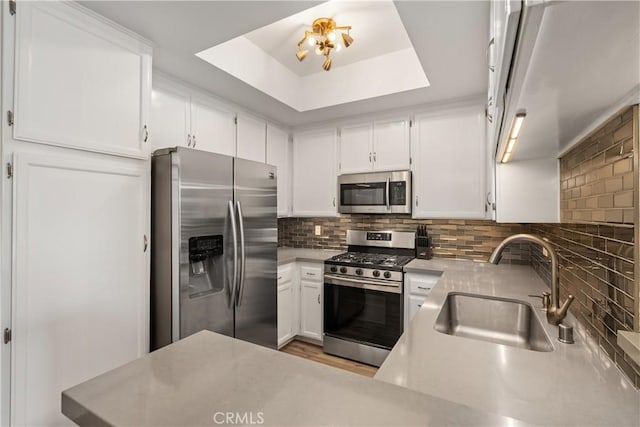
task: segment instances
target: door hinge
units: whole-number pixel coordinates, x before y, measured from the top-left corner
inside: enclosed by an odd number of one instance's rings
[[[13,126],[14,122],[14,115],[12,111],[10,110],[8,110],[7,113],[7,118],[8,126]]]
[[[5,328],[4,331],[4,343],[7,344],[12,341],[12,330],[8,328]]]
[[[14,173],[14,169],[12,163],[7,163],[7,178],[12,178]]]
[[[146,252],[148,247],[148,238],[146,234],[143,237],[143,252]]]
[[[9,11],[11,15],[15,15],[16,13],[16,0],[9,0]]]

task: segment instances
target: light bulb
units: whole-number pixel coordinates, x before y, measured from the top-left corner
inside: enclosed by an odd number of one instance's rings
[[[315,54],[317,55],[321,55],[322,53],[322,49],[319,47],[318,46],[315,50]]]
[[[313,37],[309,37],[308,42],[309,45],[312,46],[316,44],[316,39]]]
[[[333,42],[336,38],[336,35],[334,31],[332,31],[327,34],[328,39]]]

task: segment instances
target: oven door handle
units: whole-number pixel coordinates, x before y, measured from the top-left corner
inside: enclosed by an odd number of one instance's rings
[[[377,282],[365,280],[348,278],[325,274],[324,279],[325,284],[351,287],[384,292],[400,294],[402,291],[400,284],[396,285],[388,285],[383,282]]]

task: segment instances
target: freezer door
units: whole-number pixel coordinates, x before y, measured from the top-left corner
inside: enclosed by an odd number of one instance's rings
[[[179,211],[178,223],[179,249],[179,287],[174,287],[174,319],[179,318],[179,330],[174,330],[174,340],[181,339],[204,329],[232,336],[234,329],[233,290],[234,229],[232,224],[233,214],[233,158],[191,149],[178,148],[174,156],[174,171],[178,173],[178,201],[174,200]],[[175,333],[179,333],[179,337],[175,337]],[[176,305],[180,310],[175,311]]]
[[[275,167],[256,162],[235,158],[234,169],[235,199],[240,245],[240,270],[236,296],[235,331],[236,338],[273,348],[277,347],[277,193],[275,174]]]

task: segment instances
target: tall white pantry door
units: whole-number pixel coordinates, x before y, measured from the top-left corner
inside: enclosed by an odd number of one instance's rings
[[[139,357],[148,351],[148,252],[145,241],[149,223],[149,172],[148,165],[130,166],[117,159],[109,158],[81,161],[66,156],[18,153],[14,157],[12,317],[13,331],[12,350],[11,425],[66,425],[72,423],[60,413],[61,394],[63,390]]]

